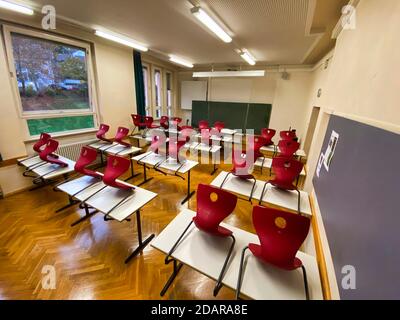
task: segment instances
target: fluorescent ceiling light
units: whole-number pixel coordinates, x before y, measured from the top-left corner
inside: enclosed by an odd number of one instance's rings
[[[216,22],[201,8],[199,7],[195,7],[191,9],[192,14],[201,22],[214,33],[223,41],[227,43],[231,43],[232,39]]]
[[[242,51],[240,54],[240,55],[244,61],[245,60],[248,64],[252,65],[255,65],[256,63],[255,59],[246,51]]]
[[[193,64],[182,59],[178,57],[171,55],[170,54],[170,59],[169,59],[170,61],[175,63],[178,64],[182,65],[189,68],[193,68]]]
[[[120,35],[117,35],[113,33],[106,31],[108,32],[97,30],[95,32],[96,35],[115,42],[125,45],[144,52],[148,51],[148,48],[138,43],[133,40]]]
[[[30,8],[20,5],[6,1],[0,0],[0,8],[1,8],[14,11],[17,12],[28,15],[33,15],[34,13],[34,11]]]
[[[193,78],[202,78],[223,77],[261,77],[265,76],[265,70],[246,70],[244,71],[225,71],[205,72],[194,72],[193,74]]]

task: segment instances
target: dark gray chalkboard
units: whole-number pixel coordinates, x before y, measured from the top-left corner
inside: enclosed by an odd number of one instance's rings
[[[269,126],[270,119],[272,108],[272,104],[256,104],[246,103],[203,101],[192,101],[192,126],[197,127],[200,120],[207,120],[211,124],[215,123],[215,121],[223,121],[228,129],[254,129],[256,133],[260,133],[261,129]]]
[[[340,135],[334,156],[328,173],[323,166],[318,179],[315,175],[313,181],[333,260],[340,293],[342,299],[400,299],[400,172],[399,168],[400,158],[400,135],[337,116],[331,116],[322,151],[325,152],[333,129]],[[342,269],[346,265],[353,265],[356,270],[356,290],[345,290],[341,287]]]

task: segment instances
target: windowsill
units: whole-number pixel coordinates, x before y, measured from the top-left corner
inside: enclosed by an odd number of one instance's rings
[[[79,130],[67,132],[57,133],[51,134],[52,138],[56,138],[67,137],[85,134],[97,132],[98,130],[98,128],[91,128],[89,129]],[[39,136],[35,136],[37,137],[31,137],[27,139],[24,140],[24,143],[28,143],[36,141],[39,139]]]

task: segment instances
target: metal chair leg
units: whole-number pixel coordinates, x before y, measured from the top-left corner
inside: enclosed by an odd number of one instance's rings
[[[192,224],[193,222],[193,220],[192,220],[185,229],[183,233],[180,236],[168,253],[165,259],[165,264],[169,264],[170,262],[174,260],[175,259],[169,259],[170,257],[173,253],[181,240],[185,234]]]
[[[224,263],[223,267],[221,270],[220,274],[213,292],[214,297],[216,297],[222,287],[222,283],[223,277],[225,273],[226,268],[231,256],[234,246],[236,241],[233,235],[231,235],[232,240],[233,240],[227,256]]]
[[[267,181],[264,185],[262,191],[259,202],[259,206],[260,205],[262,204],[262,201],[266,192],[265,189],[266,191],[266,187],[269,183],[269,181]]]
[[[297,188],[296,190],[298,194],[298,214],[301,214],[300,206],[301,200],[301,195],[299,190]]]
[[[240,295],[240,291],[242,282],[242,276],[244,271],[243,268],[245,252],[248,248],[249,247],[245,247],[242,252],[240,263],[239,273],[238,278],[236,291],[236,295],[235,296],[236,300],[239,300]]]
[[[225,177],[223,181],[220,186],[220,188],[221,190],[228,177],[231,173],[229,172]]]
[[[256,184],[257,181],[254,177],[253,179],[254,181],[251,192],[249,197],[249,201],[251,202],[254,191]]]
[[[303,273],[303,278],[305,290],[306,300],[310,300],[308,284],[306,270],[304,266],[303,265],[301,266]]]

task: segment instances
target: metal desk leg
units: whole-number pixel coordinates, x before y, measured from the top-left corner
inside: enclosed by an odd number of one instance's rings
[[[213,166],[213,172],[212,170],[211,175],[214,175],[218,169],[218,167],[216,163],[214,163]]]
[[[160,293],[160,296],[164,296],[166,292],[176,277],[183,265],[182,263],[178,263],[177,260],[173,259],[173,272],[162,290]]]
[[[187,190],[187,196],[183,199],[181,203],[182,205],[188,201],[195,193],[195,191],[190,192],[190,176],[191,170],[189,170],[188,173],[188,177],[187,181],[188,179]]]
[[[69,204],[66,205],[56,210],[55,212],[58,213],[77,204],[81,202],[77,200],[74,200],[71,196],[67,196],[69,197]]]
[[[151,178],[147,179],[147,170],[146,170],[147,168],[145,163],[143,164],[144,172],[143,170],[144,180],[137,186],[139,187],[148,182],[152,180],[154,178]]]
[[[130,158],[131,167],[130,165],[131,171],[131,176],[124,180],[125,181],[131,180],[132,179],[140,175],[140,173],[135,174],[134,171],[134,164],[132,158]]]
[[[85,214],[86,215],[82,217],[73,223],[71,224],[71,228],[72,227],[88,219],[92,216],[99,212],[97,211],[99,210],[95,210],[91,212],[90,213],[89,208],[86,203],[85,205],[84,203]]]
[[[139,209],[136,213],[137,226],[138,238],[139,246],[126,258],[125,263],[126,264],[133,258],[137,256],[140,253],[142,253],[143,249],[148,245],[155,236],[155,234],[151,234],[148,238],[143,241],[142,240],[141,220],[140,215],[140,211]]]

